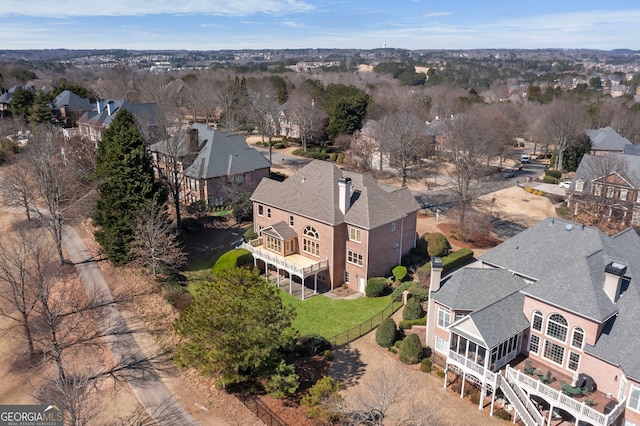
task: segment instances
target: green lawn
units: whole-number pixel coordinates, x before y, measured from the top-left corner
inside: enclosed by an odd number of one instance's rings
[[[381,311],[391,303],[391,297],[369,298],[364,297],[353,300],[338,300],[319,295],[303,301],[283,291],[280,294],[284,304],[295,306],[297,315],[292,326],[302,335],[311,334],[318,334],[328,338],[332,337],[353,327],[369,319]]]

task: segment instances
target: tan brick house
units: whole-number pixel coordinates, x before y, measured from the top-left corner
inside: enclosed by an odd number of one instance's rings
[[[258,185],[251,198],[254,210],[254,227],[260,238],[244,245],[253,253],[257,266],[274,271],[280,276],[304,282],[307,287],[317,291],[319,285],[332,289],[345,283],[354,290],[364,292],[367,279],[374,276],[386,276],[416,244],[416,219],[419,206],[408,188],[390,188],[379,185],[370,174],[360,174],[343,171],[331,163],[317,160],[311,162],[283,182],[265,179]]]

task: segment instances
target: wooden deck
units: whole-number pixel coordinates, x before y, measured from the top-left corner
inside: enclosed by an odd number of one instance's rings
[[[552,374],[552,380],[547,385],[554,389],[562,392],[562,385],[567,384],[571,385],[573,381],[573,377],[567,375],[563,372],[549,367],[536,360],[522,356],[517,358],[511,363],[511,367],[524,372],[525,368],[525,362],[531,359],[534,372],[537,369],[545,376],[549,370]],[[618,400],[614,398],[609,398],[602,392],[597,390],[592,393],[590,392],[585,395],[580,394],[572,398],[585,404],[592,403],[591,407],[601,413],[606,414],[610,411],[610,408],[618,404]],[[533,378],[537,375],[534,373]]]

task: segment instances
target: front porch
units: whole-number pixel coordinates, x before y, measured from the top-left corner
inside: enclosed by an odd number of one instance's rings
[[[290,293],[294,295],[294,277],[298,278],[300,282],[295,288],[300,290],[300,296],[303,300],[309,296],[309,291],[305,292],[307,278],[313,278],[312,290],[312,294],[318,294],[319,286],[323,287],[319,282],[319,275],[328,270],[328,259],[318,261],[296,253],[283,256],[267,249],[263,245],[262,238],[258,238],[247,243],[243,243],[240,247],[246,249],[252,253],[254,260],[254,266],[258,267],[257,260],[264,262],[265,272],[269,277],[273,271],[275,274],[275,282],[279,286],[288,284]],[[286,282],[281,285],[281,281]]]

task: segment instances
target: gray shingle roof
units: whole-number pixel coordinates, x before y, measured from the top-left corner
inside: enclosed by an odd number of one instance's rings
[[[434,300],[454,310],[469,311],[483,308],[499,300],[524,288],[528,285],[523,278],[514,275],[506,269],[492,268],[477,268],[469,267],[464,268],[453,274],[443,282],[441,288],[433,294]]]
[[[89,111],[96,107],[91,103],[89,99],[83,98],[68,90],[65,90],[53,99],[53,104],[57,110],[66,106],[71,110],[78,111]]]
[[[266,234],[270,234],[279,238],[279,239],[286,240],[297,237],[297,234],[294,229],[289,226],[283,221],[279,221],[273,225],[263,229],[261,232]]]
[[[611,152],[604,156],[584,155],[575,174],[570,187],[569,192],[575,192],[575,185],[576,181],[581,180],[585,183],[582,193],[590,193],[590,181],[604,176],[594,176],[596,174],[616,172],[631,185],[636,188],[640,188],[640,156]]]
[[[314,160],[284,181],[278,182],[268,179],[263,179],[252,195],[251,200],[333,225],[345,222],[367,229],[373,229],[404,217],[420,208],[415,199],[407,188],[385,188],[379,185],[370,174],[360,174],[343,171],[329,162]],[[338,177],[350,177],[352,181],[351,206],[345,215],[339,208]]]
[[[484,345],[488,348],[492,348],[529,327],[529,323],[526,317],[523,313],[524,294],[516,292],[482,309],[472,312],[467,319],[471,320],[481,335],[483,342],[476,342]],[[456,333],[465,334],[462,330],[457,330],[454,324],[451,329],[456,331]]]
[[[618,151],[623,152],[625,145],[630,144],[630,141],[618,134],[615,130],[610,127],[595,130],[593,129],[586,132],[590,139],[592,146],[592,150]]]
[[[585,351],[621,367],[627,375],[640,381],[640,358],[637,354],[640,350],[640,329],[638,325],[640,318],[640,239],[634,230],[630,228],[610,238],[606,249],[611,256],[618,259],[624,259],[627,267],[626,276],[631,279],[623,286],[621,295],[617,302],[618,314],[610,318],[595,345],[585,347]]]
[[[605,329],[594,346],[586,346],[585,351],[620,366],[630,376],[640,380],[640,357],[636,356],[640,348],[640,283],[640,237],[630,228],[610,238],[596,228],[586,227],[562,220],[549,218],[526,230],[479,257],[483,261],[502,267],[534,279],[534,283],[520,290],[523,294],[593,320],[606,323]],[[603,290],[605,264],[615,260],[628,267],[625,276],[631,279],[623,287],[622,294],[616,303],[612,302]]]
[[[218,131],[204,124],[196,123],[190,127],[198,130],[198,137],[201,148],[192,164],[184,170],[184,174],[189,177],[201,179],[209,179],[224,176],[238,175],[270,167],[270,162],[258,151],[248,146],[245,139],[241,135]]]

